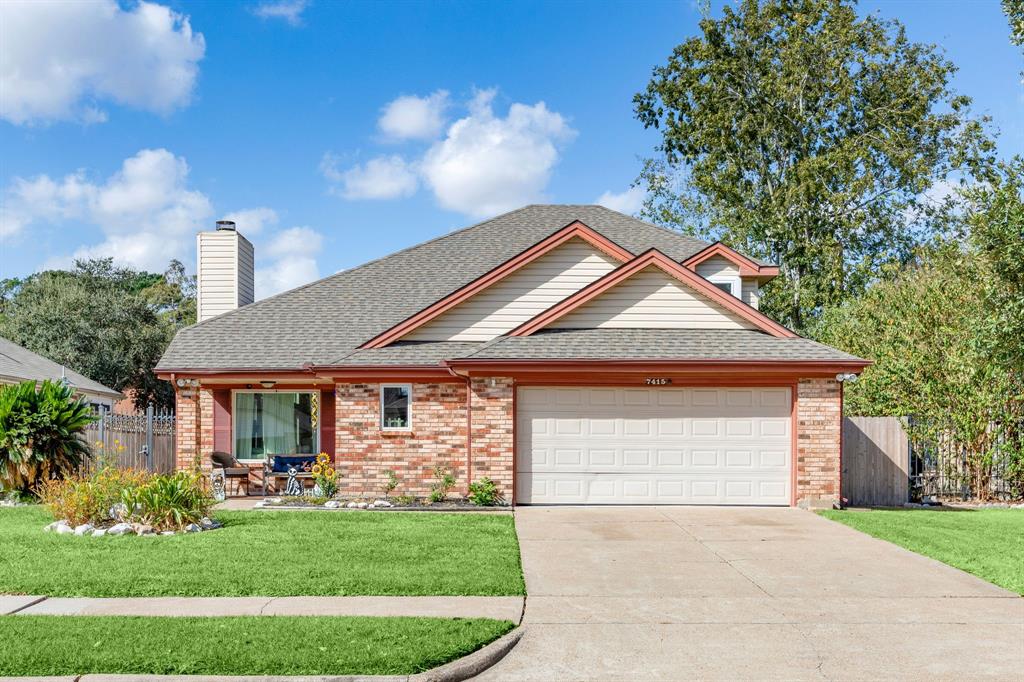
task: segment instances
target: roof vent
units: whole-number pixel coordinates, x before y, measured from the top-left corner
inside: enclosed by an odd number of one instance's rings
[[[217,220],[216,223],[216,230],[220,231],[225,230],[232,231],[236,231],[236,226],[234,221],[226,220]]]

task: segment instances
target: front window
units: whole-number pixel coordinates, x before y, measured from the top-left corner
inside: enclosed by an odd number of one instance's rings
[[[411,385],[381,385],[381,427],[386,430],[407,430],[411,428]]]
[[[739,277],[721,276],[713,276],[708,279],[711,284],[725,292],[735,297],[740,298],[741,294],[741,285]]]
[[[318,414],[318,396],[312,392],[236,392],[233,415],[235,446],[235,457],[240,460],[263,460],[275,455],[314,454],[319,453]]]

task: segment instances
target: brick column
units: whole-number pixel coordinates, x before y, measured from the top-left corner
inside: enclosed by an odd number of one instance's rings
[[[833,379],[801,379],[798,385],[797,398],[796,498],[798,506],[806,508],[830,508],[840,500],[840,457],[842,418],[840,384]]]
[[[514,472],[514,425],[513,405],[515,388],[512,378],[497,377],[471,378],[471,405],[472,481],[485,477],[492,479],[497,485],[507,502],[512,503]]]
[[[208,474],[212,466],[211,456],[213,449],[213,396],[210,389],[176,388],[175,405],[175,417],[176,443],[175,458],[177,470],[191,470],[198,458],[201,468]]]

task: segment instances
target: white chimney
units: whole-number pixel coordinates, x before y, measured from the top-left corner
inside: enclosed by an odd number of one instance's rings
[[[197,236],[197,322],[201,321],[254,302],[254,249],[252,244],[236,230],[235,222],[222,220],[216,222],[216,230],[200,232]]]

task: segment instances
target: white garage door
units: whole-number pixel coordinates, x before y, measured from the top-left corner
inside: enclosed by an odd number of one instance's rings
[[[788,505],[790,501],[791,433],[790,388],[652,388],[520,387],[517,400],[516,498],[519,503],[731,504]]]

